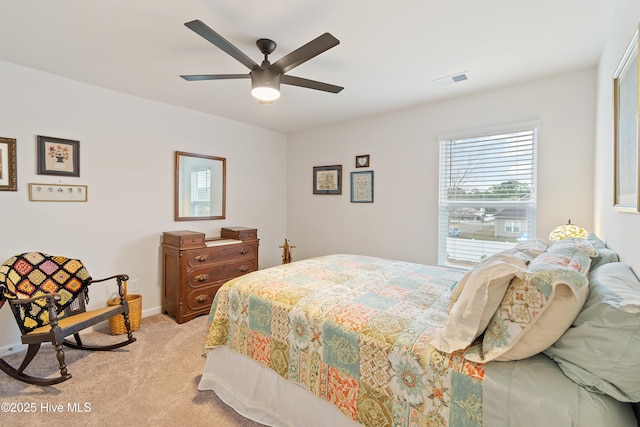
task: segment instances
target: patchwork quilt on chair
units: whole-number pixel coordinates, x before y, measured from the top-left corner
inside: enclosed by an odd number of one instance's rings
[[[484,377],[484,365],[465,361],[461,351],[451,354],[440,352],[430,345],[437,331],[447,320],[445,309],[449,302],[449,290],[462,274],[452,269],[353,255],[332,255],[300,261],[251,273],[229,281],[217,292],[209,317],[204,349],[222,345],[251,358],[337,407],[348,417],[366,426],[464,426],[477,427],[482,425],[482,385]]]
[[[80,260],[57,256],[53,256],[37,252],[30,252],[10,257],[0,268],[0,308],[4,303],[6,299],[26,299],[50,293],[60,293],[61,299],[56,304],[56,309],[59,314],[72,303],[76,295],[87,288],[92,278]],[[27,304],[20,311],[21,319],[17,319],[24,325],[26,331],[30,331],[44,325],[48,324],[49,318],[45,299],[41,299],[33,303]],[[84,292],[87,298],[88,292]]]

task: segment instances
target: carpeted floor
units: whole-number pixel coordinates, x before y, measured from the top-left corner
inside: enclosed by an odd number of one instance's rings
[[[159,314],[142,319],[139,331],[133,332],[138,341],[123,348],[109,352],[90,352],[65,348],[68,371],[74,377],[67,381],[50,387],[38,387],[15,380],[0,371],[0,425],[29,426],[60,423],[66,426],[128,426],[139,425],[172,426],[176,425],[230,427],[257,427],[262,425],[243,418],[218,399],[214,392],[196,390],[206,360],[200,354],[206,326],[206,316],[202,316],[179,326],[171,317]],[[42,349],[27,371],[36,376],[54,376],[59,373],[55,350],[49,345]],[[83,335],[85,343],[102,343],[120,340],[124,336],[110,336],[107,323],[101,330]],[[6,361],[16,367],[22,359],[23,353],[4,357]]]

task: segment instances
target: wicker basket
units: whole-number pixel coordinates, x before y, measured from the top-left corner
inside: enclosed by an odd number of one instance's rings
[[[127,294],[126,285],[125,281],[124,288],[125,297],[128,303],[129,309],[129,316],[131,331],[135,331],[139,329],[141,319],[142,307],[142,296],[135,294]],[[110,317],[109,322],[110,329],[112,335],[126,334],[128,332],[124,323],[124,316],[120,315]],[[115,297],[108,300],[108,306],[120,305],[120,297]]]

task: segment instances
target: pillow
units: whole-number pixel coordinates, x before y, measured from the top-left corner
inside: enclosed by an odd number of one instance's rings
[[[606,247],[605,243],[596,235],[593,233],[589,233],[587,236],[587,240],[593,245],[596,250],[602,249]]]
[[[592,259],[590,270],[592,271],[601,265],[612,262],[618,262],[619,260],[618,254],[614,251],[606,247],[606,245],[595,234],[591,233],[587,237],[587,239],[594,247],[597,251],[598,255]]]
[[[601,266],[590,274],[590,294],[582,310],[571,327],[559,340],[546,350],[545,354],[558,363],[565,375],[575,382],[592,391],[609,395],[620,401],[633,402],[640,401],[640,363],[638,357],[640,353],[640,282],[628,265],[617,262],[613,262]]]
[[[533,239],[535,240],[530,240],[519,243],[511,249],[501,252],[507,254],[516,253],[520,253],[526,256],[531,260],[535,258],[539,255],[545,252],[550,245],[549,241],[541,239]]]
[[[550,243],[547,241],[540,239],[536,239],[519,243],[515,246],[499,253],[500,255],[520,257],[526,261],[531,261],[546,250]],[[458,282],[453,289],[451,293],[449,306],[447,308],[448,313],[459,297],[471,274],[478,268],[483,268],[484,263],[491,259],[490,257],[477,265],[476,265],[473,270],[468,271]]]
[[[576,248],[582,251],[590,257],[596,257],[599,253],[589,240],[581,238],[566,238],[561,240],[553,242],[548,248],[546,252],[556,252],[564,250],[568,248],[570,250]]]
[[[445,311],[449,314],[453,306],[459,298],[467,282],[470,277],[478,268],[482,268],[483,263],[479,263],[471,270],[467,271],[455,285],[451,291],[450,297],[450,301]]]
[[[437,349],[448,353],[468,347],[484,330],[503,297],[510,282],[516,275],[523,275],[528,261],[518,256],[507,256],[499,253],[489,257],[468,273],[459,298],[452,307],[446,323],[443,328],[439,331],[433,344]]]
[[[584,249],[582,242],[572,246],[566,244],[557,246],[554,253],[548,251],[532,260],[526,275],[512,280],[497,310],[491,319],[485,332],[482,343],[469,349],[465,354],[466,359],[476,362],[485,363],[492,360],[502,361],[523,359],[534,355],[544,350],[554,343],[571,325],[580,311],[588,295],[589,288],[587,276],[590,260]]]

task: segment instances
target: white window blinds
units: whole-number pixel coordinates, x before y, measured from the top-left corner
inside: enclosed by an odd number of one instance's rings
[[[445,139],[440,141],[440,185],[439,228],[439,265],[470,267],[491,255],[513,246],[520,241],[535,238],[536,211],[535,207],[536,181],[536,129],[521,130],[460,139]]]

